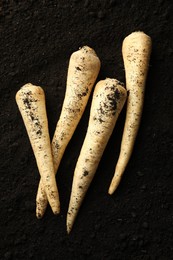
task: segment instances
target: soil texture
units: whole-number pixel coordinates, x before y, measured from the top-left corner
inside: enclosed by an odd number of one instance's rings
[[[150,0],[146,1],[138,0],[70,0],[0,0],[0,7],[0,260],[36,259],[45,260],[74,260],[78,259],[103,260],[169,260],[173,259],[173,159],[173,107],[172,103],[173,93],[173,79],[172,75],[173,61],[173,21],[172,17],[173,5],[171,0]],[[28,82],[42,86],[45,92],[50,135],[51,139],[60,114],[65,92],[68,65],[70,54],[85,44],[94,48],[102,63],[98,80],[110,77],[125,82],[124,67],[121,50],[123,40],[127,35],[136,30],[142,30],[152,38],[153,46],[146,88],[144,108],[142,119],[133,154],[119,186],[114,195],[109,196],[107,191],[110,184],[118,157],[125,116],[125,107],[121,114],[104,153],[98,169],[81,208],[70,236],[66,232],[66,218],[74,170],[87,129],[91,97],[84,114],[66,150],[57,175],[57,182],[59,190],[61,203],[61,214],[55,217],[48,206],[44,219],[38,220],[35,215],[35,200],[39,179],[39,175],[34,157],[23,122],[15,101],[15,95],[21,86]]]

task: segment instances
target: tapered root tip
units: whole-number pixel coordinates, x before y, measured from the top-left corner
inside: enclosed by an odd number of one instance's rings
[[[72,229],[72,225],[69,223],[67,223],[67,234],[71,234],[70,233]]]
[[[108,194],[112,195],[115,191],[119,185],[122,175],[123,174],[119,174],[115,173],[110,185],[108,192]]]
[[[68,225],[67,228],[67,234],[70,234],[71,230],[71,227],[70,229]]]
[[[43,212],[43,210],[41,211],[37,209],[36,210],[36,215],[37,219],[42,219],[45,213],[45,209]],[[60,213],[60,209],[56,210],[52,210],[54,215],[59,215]]]
[[[73,227],[73,225],[75,220],[75,216],[72,214],[68,212],[67,215],[66,226],[68,235],[70,233]]]
[[[52,208],[53,214],[56,215],[60,214],[60,206],[58,207]]]
[[[36,215],[37,219],[42,219],[43,215],[37,212],[36,211]]]
[[[60,214],[60,210],[55,210],[57,211],[53,211],[54,215],[59,215]]]
[[[36,209],[36,215],[37,219],[42,219],[44,215],[45,211],[46,210],[41,209],[43,210],[40,209],[38,202],[37,204]]]
[[[111,186],[110,185],[108,192],[109,195],[112,195],[114,193],[115,189]]]

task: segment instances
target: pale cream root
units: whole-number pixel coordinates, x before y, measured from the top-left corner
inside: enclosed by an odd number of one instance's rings
[[[139,31],[140,32],[134,32],[128,36],[124,39],[122,49],[122,53],[124,61],[126,81],[126,87],[128,92],[127,105],[125,124],[123,134],[121,145],[119,158],[115,169],[115,173],[109,188],[109,194],[113,194],[119,184],[127,165],[129,161],[133,150],[141,119],[143,107],[146,79],[148,71],[150,56],[152,45],[151,38],[144,33]]]
[[[57,171],[60,163],[65,150],[80,120],[83,114],[85,108],[87,104],[90,94],[99,72],[101,64],[99,59],[93,49],[87,46],[85,46],[80,49],[72,54],[70,58],[68,70],[67,80],[66,91],[61,113],[56,128],[53,138],[52,143],[52,150],[55,174]],[[47,202],[46,195],[40,181],[36,200],[38,205],[41,205],[41,207],[37,207],[36,212],[37,217],[39,218],[43,216],[47,206]]]
[[[96,86],[94,92],[91,106],[89,122],[87,132],[75,169],[70,200],[67,217],[67,232],[69,233],[71,230],[80,207],[96,171],[105,148],[114,128],[116,122],[120,112],[121,111],[126,99],[126,91],[120,82],[115,79],[108,78],[99,82]]]
[[[49,133],[48,128],[48,124],[45,103],[45,97],[44,92],[42,88],[28,83],[19,90],[16,95],[16,101],[23,119],[30,141],[36,160],[40,175],[42,179],[44,189],[53,212],[56,214],[58,214],[60,210],[59,196],[55,178],[51,148]]]

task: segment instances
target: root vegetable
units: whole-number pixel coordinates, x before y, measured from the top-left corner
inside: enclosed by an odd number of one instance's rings
[[[56,183],[54,171],[53,160],[51,152],[51,147],[49,134],[48,129],[48,124],[45,103],[45,97],[43,89],[39,86],[35,86],[29,83],[25,85],[17,92],[16,97],[16,101],[23,119],[30,141],[36,160],[39,171],[46,194],[51,207],[54,214],[58,214],[60,211],[60,207],[59,196]]]
[[[79,122],[81,118],[88,101],[90,94],[99,72],[101,63],[94,50],[87,46],[85,46],[80,49],[71,55],[68,70],[66,91],[61,113],[59,120],[56,127],[52,142],[52,150],[55,174],[57,171],[60,163],[65,150]],[[36,215],[39,219],[43,216],[47,206],[47,199],[42,184],[40,182],[37,194],[36,202],[37,201]]]
[[[151,38],[143,32],[139,31],[138,32],[134,32],[125,38],[123,42],[122,51],[124,61],[126,81],[126,87],[128,92],[127,107],[125,123],[123,135],[121,145],[120,153],[117,164],[115,169],[115,173],[108,191],[110,195],[115,191],[119,184],[123,174],[130,159],[133,149],[140,124],[143,107],[145,86],[146,84],[146,80],[149,64],[150,55],[152,46]]]
[[[89,123],[86,136],[78,159],[75,170],[74,175],[71,194],[67,217],[67,232],[69,233],[71,230],[76,217],[83,200],[92,180],[96,171],[107,143],[111,135],[116,122],[120,112],[121,111],[126,99],[126,91],[120,82],[115,79],[108,78],[101,81],[96,85],[93,96],[90,113]]]

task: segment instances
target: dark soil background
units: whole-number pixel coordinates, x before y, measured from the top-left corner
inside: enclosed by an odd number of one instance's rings
[[[135,1],[125,0],[100,0],[95,1],[87,0],[59,0],[54,1],[44,0],[40,1],[32,0],[0,0],[0,147],[0,259],[37,259],[52,260],[76,259],[141,260],[173,259],[173,193],[172,189],[173,179],[173,125],[172,121],[173,109],[172,101],[173,97],[173,79],[172,75],[173,61],[173,36],[172,1],[168,0]],[[134,30],[142,30],[152,37],[153,46],[147,83],[144,110],[140,129],[136,142],[134,152],[118,189],[113,196],[109,196],[107,192],[118,156],[124,121],[125,109],[122,113],[105,151],[94,179],[77,218],[71,234],[67,236],[65,223],[74,169],[87,128],[91,98],[80,123],[66,151],[60,166],[57,178],[61,202],[61,212],[60,216],[54,216],[49,207],[42,221],[35,218],[35,200],[39,178],[37,167],[23,122],[15,101],[15,94],[23,84],[29,82],[42,86],[45,91],[50,132],[51,138],[60,114],[65,91],[68,63],[71,53],[83,45],[88,45],[95,49],[102,62],[102,66],[98,80],[107,77],[114,77],[125,82],[124,69],[121,51],[122,40]]]

